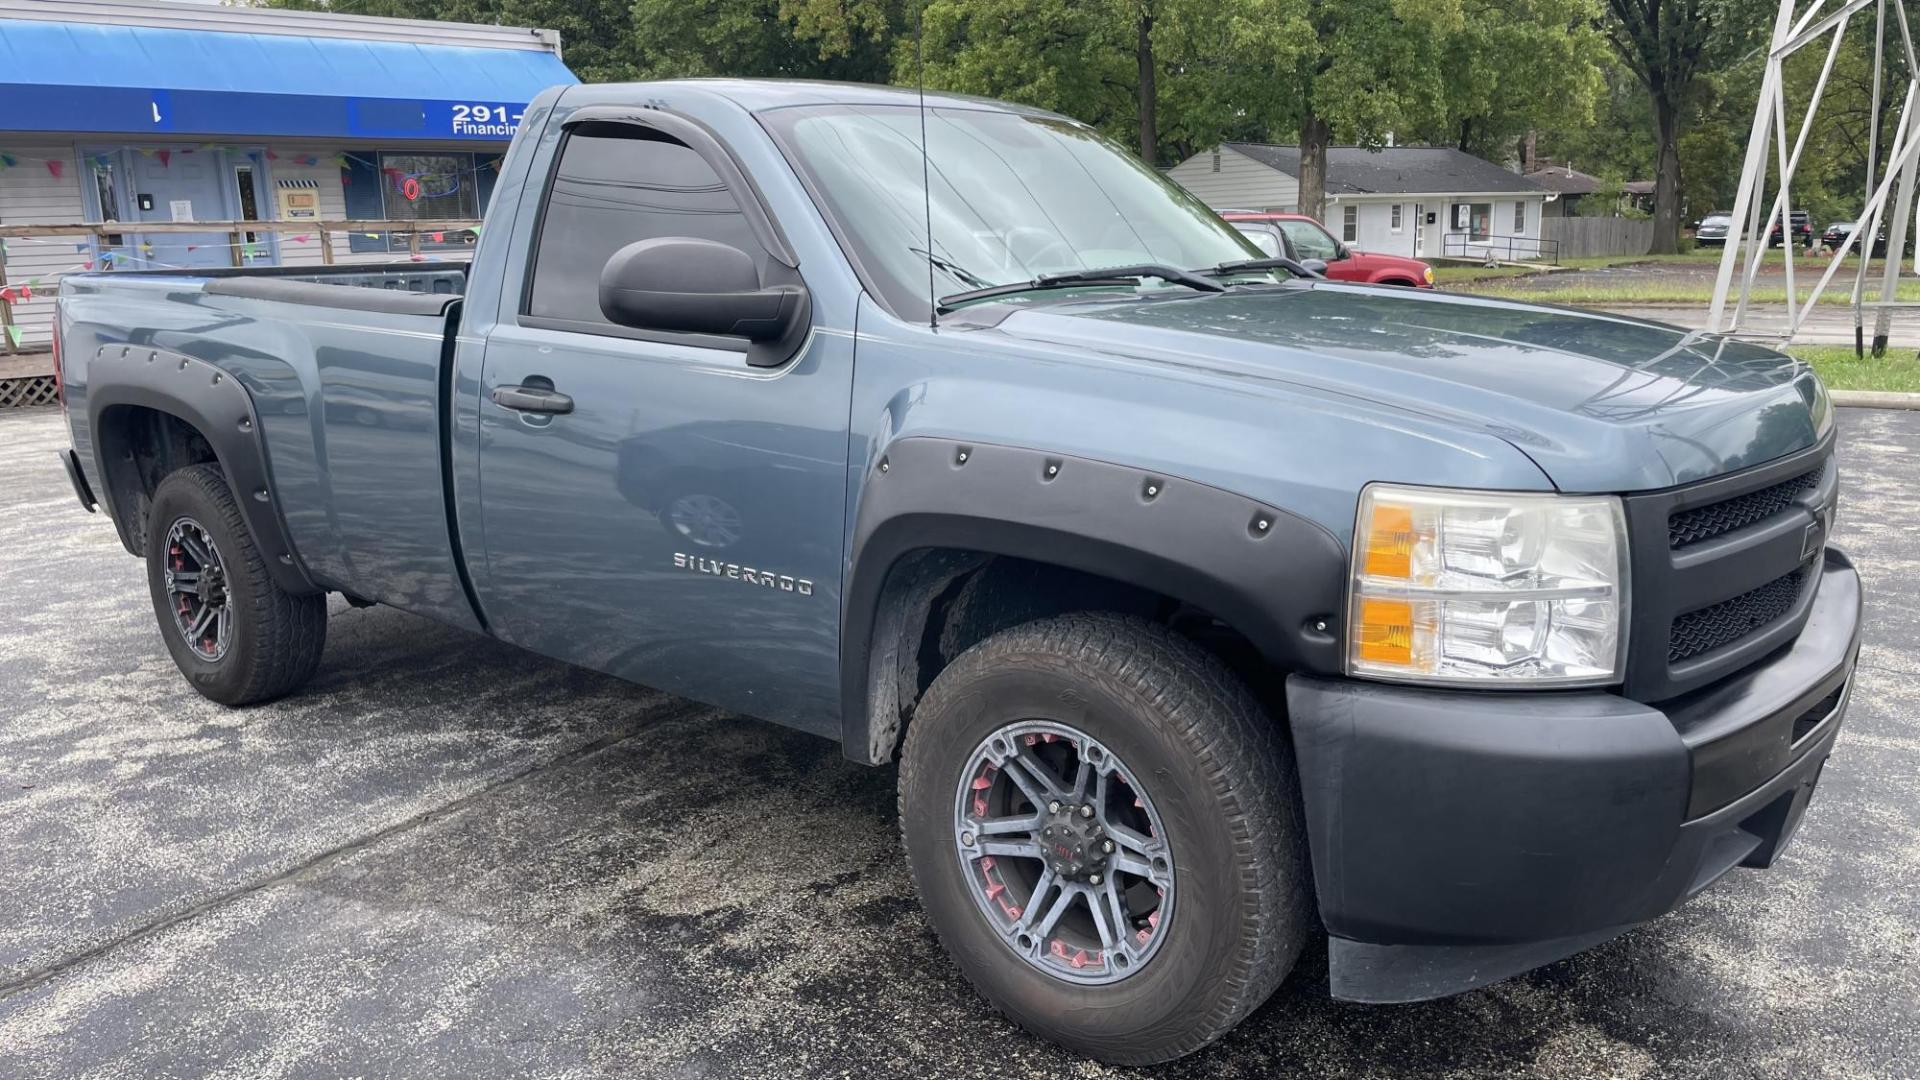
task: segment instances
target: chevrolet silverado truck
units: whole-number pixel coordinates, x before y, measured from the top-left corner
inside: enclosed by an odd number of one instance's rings
[[[1272,255],[1087,126],[1034,109],[948,95],[812,83],[704,81],[553,89],[525,111],[470,264],[76,274],[62,280],[58,321],[72,485],[141,560],[164,645],[197,691],[235,707],[292,692],[322,661],[329,595],[402,609],[538,653],[839,741],[854,762],[898,766],[900,829],[926,915],[962,973],[1001,1011],[1036,1033],[1113,1063],[1165,1061],[1216,1040],[1273,992],[1314,934],[1327,934],[1333,996],[1389,1004],[1454,994],[1531,970],[1660,916],[1738,867],[1770,867],[1794,835],[1842,723],[1858,644],[1862,586],[1847,557],[1827,544],[1837,493],[1834,408],[1806,365],[1755,345],[1636,320],[1419,290],[1338,283]]]

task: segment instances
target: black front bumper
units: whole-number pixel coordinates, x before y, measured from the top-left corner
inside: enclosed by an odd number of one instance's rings
[[[1835,739],[1847,702],[1858,644],[1862,589],[1846,556],[1829,548],[1805,627],[1792,644],[1738,674],[1656,707],[1605,692],[1489,693],[1414,689],[1350,680],[1289,677],[1288,698],[1322,919],[1329,930],[1332,992],[1347,1001],[1395,1002],[1440,997],[1494,982],[1579,951],[1670,910],[1736,866],[1769,867],[1792,837]]]

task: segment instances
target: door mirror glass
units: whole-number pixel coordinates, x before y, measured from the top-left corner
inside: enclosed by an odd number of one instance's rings
[[[689,237],[658,237],[634,242],[618,249],[605,265],[598,284],[599,307],[608,321],[631,328],[740,337],[756,342],[777,340],[787,332],[803,307],[804,291],[798,284],[763,288],[752,256],[723,242]]]
[[[1301,266],[1308,271],[1316,275],[1325,277],[1329,267],[1325,260],[1309,258],[1301,261]]]

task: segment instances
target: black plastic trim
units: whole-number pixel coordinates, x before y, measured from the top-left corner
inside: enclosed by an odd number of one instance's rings
[[[1813,447],[1740,472],[1674,488],[1623,496],[1631,563],[1632,612],[1623,694],[1637,701],[1661,702],[1693,691],[1745,668],[1796,638],[1818,589],[1819,574],[1811,574],[1787,615],[1726,646],[1671,664],[1666,653],[1675,618],[1742,594],[1788,574],[1808,561],[1809,528],[1823,526],[1838,498],[1838,469],[1832,433]],[[1675,550],[1668,541],[1669,519],[1676,512],[1731,499],[1801,475],[1814,467],[1822,470],[1819,482],[1791,500],[1789,511]]]
[[[1289,670],[1338,672],[1347,552],[1342,542],[1317,523],[1241,495],[1154,471],[1040,450],[928,437],[908,437],[891,444],[869,472],[851,543],[851,570],[844,596],[842,665],[843,749],[853,760],[880,764],[870,732],[898,719],[871,715],[869,667],[874,656],[892,654],[873,640],[880,599],[891,568],[907,553],[925,549],[949,549],[1023,558],[1119,580],[1177,598],[1209,613],[1244,634],[1270,662]]]
[[[60,463],[67,471],[67,479],[72,482],[74,497],[80,500],[80,504],[90,515],[95,509],[101,502],[93,497],[93,489],[87,486],[87,475],[80,467],[80,455],[75,453],[70,449],[60,451]]]
[[[123,344],[101,345],[89,365],[88,416],[109,513],[128,552],[140,555],[140,507],[122,504],[125,492],[142,490],[143,484],[133,473],[132,456],[119,454],[119,441],[103,418],[109,409],[136,405],[169,414],[193,426],[211,446],[270,573],[281,588],[299,595],[322,591],[309,576],[292,543],[272,490],[268,459],[252,397],[238,379],[203,360],[166,350]]]
[[[464,308],[461,304],[450,310],[441,352],[436,406],[439,434],[438,450],[442,475],[441,491],[449,539],[449,546],[458,581],[478,625],[484,632],[492,632],[471,576],[461,531],[455,487],[454,442],[458,328]]]

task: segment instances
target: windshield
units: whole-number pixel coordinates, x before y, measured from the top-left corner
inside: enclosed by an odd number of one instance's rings
[[[928,108],[926,118],[932,218],[933,294],[940,296],[1031,280],[1041,275],[1149,263],[1181,268],[1205,268],[1264,254],[1208,208],[1092,130],[1071,121],[965,108]],[[925,318],[929,312],[927,210],[920,149],[921,117],[915,106],[841,106],[778,109],[764,114],[795,166],[808,179],[857,265],[888,306],[903,318]],[[1141,289],[1182,288],[1147,279]]]

